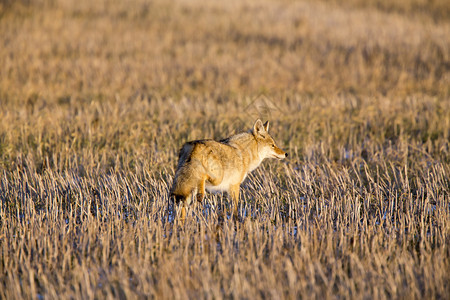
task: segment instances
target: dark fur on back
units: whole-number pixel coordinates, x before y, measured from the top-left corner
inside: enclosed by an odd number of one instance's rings
[[[230,137],[227,138],[219,140],[220,143],[224,144],[228,144],[230,140]]]
[[[204,145],[206,141],[211,141],[211,139],[205,139],[201,140],[197,140],[186,142],[179,151],[178,156],[178,164],[177,169],[179,169],[183,164],[191,162],[190,161],[190,153],[194,147],[194,146],[198,144],[202,144]]]

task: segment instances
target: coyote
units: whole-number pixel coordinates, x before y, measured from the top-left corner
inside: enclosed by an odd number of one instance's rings
[[[239,189],[247,174],[257,168],[265,158],[272,158],[283,159],[289,155],[278,147],[269,133],[269,122],[263,123],[258,119],[250,130],[229,137],[219,141],[209,139],[192,141],[184,144],[179,153],[179,159],[170,196],[175,198],[177,202],[182,201],[181,219],[183,223],[186,215],[185,205],[191,202],[194,197],[200,202],[202,201],[206,190],[213,192],[227,192],[232,199],[234,208],[233,213],[236,218],[239,198]]]

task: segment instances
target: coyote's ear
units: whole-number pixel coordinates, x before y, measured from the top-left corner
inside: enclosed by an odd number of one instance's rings
[[[258,134],[260,134],[265,131],[265,128],[261,120],[259,118],[255,123],[253,127],[253,131],[255,135]]]
[[[269,121],[267,121],[264,123],[264,127],[265,131],[267,131],[268,133],[269,129]]]

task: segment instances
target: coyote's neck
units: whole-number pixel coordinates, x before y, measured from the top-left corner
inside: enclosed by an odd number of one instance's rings
[[[251,132],[244,132],[230,137],[228,142],[230,146],[232,146],[236,148],[240,154],[242,158],[243,162],[247,167],[247,173],[252,171],[258,167],[262,161],[262,159],[259,154],[258,149],[258,144],[254,136]]]

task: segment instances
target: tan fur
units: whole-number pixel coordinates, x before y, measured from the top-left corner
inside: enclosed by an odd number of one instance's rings
[[[252,128],[246,132],[240,133],[220,141],[210,140],[211,139],[193,141],[186,143],[179,152],[179,160],[171,191],[171,195],[177,199],[183,201],[183,206],[180,219],[184,220],[186,214],[185,209],[186,202],[190,202],[196,195],[197,201],[202,201],[206,190],[214,192],[227,192],[233,200],[234,210],[234,215],[237,216],[237,210],[239,198],[239,191],[240,185],[244,180],[249,172],[253,171],[267,157],[282,159],[288,154],[276,146],[274,141],[268,132],[269,126],[269,122],[263,123],[258,119]]]

